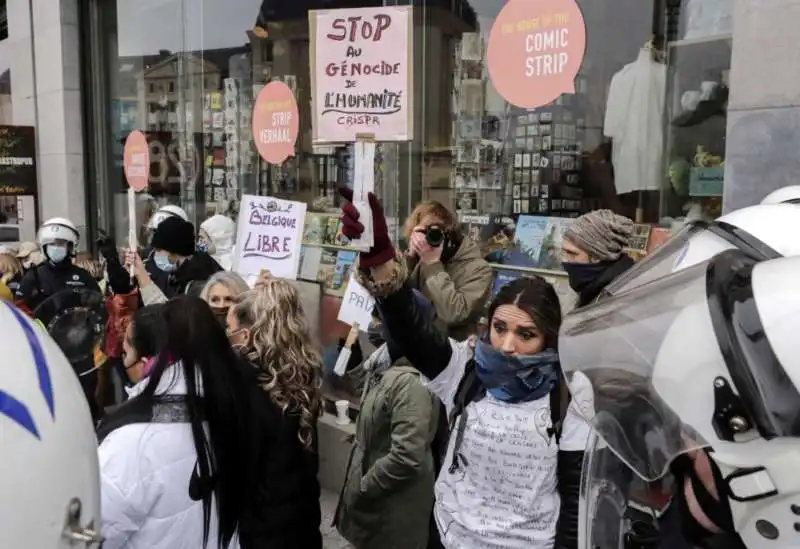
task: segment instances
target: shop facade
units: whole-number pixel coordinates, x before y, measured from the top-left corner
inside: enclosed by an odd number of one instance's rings
[[[49,0],[33,2],[28,0],[1,0],[0,5],[0,246],[13,249],[19,241],[34,239],[37,225],[45,216],[67,216],[72,218],[83,234],[87,233],[85,181],[83,167],[83,130],[80,76],[81,72],[78,4]]]

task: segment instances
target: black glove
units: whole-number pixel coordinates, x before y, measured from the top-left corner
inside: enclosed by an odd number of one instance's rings
[[[115,242],[102,230],[98,230],[99,235],[96,241],[99,252],[105,257],[107,261],[112,260],[119,261],[118,251]]]

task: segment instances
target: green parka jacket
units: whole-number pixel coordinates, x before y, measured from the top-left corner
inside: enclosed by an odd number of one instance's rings
[[[366,377],[360,412],[357,421],[355,438],[334,520],[338,530],[356,549],[425,549],[428,541],[429,521],[434,501],[433,490],[436,475],[431,448],[438,422],[438,403],[422,384],[419,372],[402,358],[391,364],[385,344],[367,360],[370,370]]]

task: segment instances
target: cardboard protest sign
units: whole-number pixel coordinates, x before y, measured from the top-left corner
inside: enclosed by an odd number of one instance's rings
[[[257,279],[262,270],[268,270],[272,276],[289,279],[296,279],[299,265],[304,221],[307,207],[305,203],[283,200],[278,198],[243,195],[237,225],[237,244],[232,268],[247,280]]]
[[[386,6],[382,7],[309,11],[311,43],[310,68],[312,80],[313,103],[312,108],[312,136],[314,144],[352,142],[361,133],[374,134],[375,141],[407,141],[412,139],[413,103],[413,14],[411,6]]]
[[[351,326],[357,325],[361,331],[366,331],[372,320],[372,313],[374,308],[375,302],[373,298],[366,289],[351,277],[342,299],[342,303],[337,319]]]

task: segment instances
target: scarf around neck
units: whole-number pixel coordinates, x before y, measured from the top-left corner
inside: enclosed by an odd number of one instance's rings
[[[511,356],[496,350],[486,341],[481,340],[476,343],[475,354],[476,374],[488,393],[499,400],[512,403],[533,401],[548,395],[557,382],[560,371],[558,355],[556,351],[548,349],[534,355]]]

